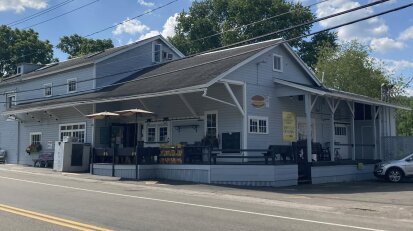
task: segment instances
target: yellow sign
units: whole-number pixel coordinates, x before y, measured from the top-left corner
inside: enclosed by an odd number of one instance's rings
[[[296,120],[295,113],[291,112],[282,112],[282,118],[283,136],[283,141],[296,141]]]

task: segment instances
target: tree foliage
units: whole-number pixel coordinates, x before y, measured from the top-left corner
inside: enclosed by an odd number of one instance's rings
[[[56,48],[58,48],[69,55],[69,59],[77,57],[91,53],[102,51],[106,49],[114,47],[113,43],[111,39],[95,39],[97,40],[85,38],[77,34],[74,34],[69,36],[64,36],[60,38],[60,41]]]
[[[192,54],[209,50],[259,36],[268,33],[273,32],[303,23],[315,19],[315,16],[309,8],[305,7],[300,3],[289,2],[284,0],[206,0],[202,1],[194,1],[191,6],[188,12],[182,11],[177,18],[177,25],[175,28],[176,35],[168,39],[185,54]],[[316,48],[319,44],[330,43],[334,47],[336,38],[334,34],[325,32],[323,36],[315,36],[309,41],[305,42],[301,39],[291,41],[290,45],[302,51],[304,61],[310,65],[316,63]],[[312,25],[306,25],[281,33],[254,40],[254,42],[282,37],[288,39],[304,35],[310,31]],[[245,25],[259,21],[259,23],[247,26]],[[274,17],[278,15],[282,16]]]
[[[412,110],[408,111],[399,109],[396,114],[396,124],[397,134],[401,136],[413,136],[413,97],[409,97],[404,96],[400,97],[399,96],[399,101],[401,101],[404,105],[409,106]]]
[[[2,25],[4,26],[0,26],[0,77],[9,75],[14,74],[17,68],[17,64],[22,63],[36,63],[46,64],[55,61],[58,61],[53,58],[53,47],[48,40],[40,40],[37,32],[31,29],[27,30],[12,29],[12,28]]]
[[[316,73],[319,79],[323,79],[324,85],[335,89],[354,93],[364,95],[375,98],[380,99],[381,93],[381,85],[400,84],[392,79],[383,68],[381,68],[379,63],[370,57],[370,48],[356,41],[353,41],[341,44],[335,48],[329,46],[325,46],[320,50],[316,66]]]

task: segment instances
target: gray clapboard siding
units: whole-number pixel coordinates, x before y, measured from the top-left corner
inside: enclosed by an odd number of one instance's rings
[[[106,86],[110,84],[114,83],[132,74],[142,68],[148,67],[155,64],[152,61],[153,50],[153,46],[151,42],[135,48],[115,56],[107,59],[101,62],[96,65],[96,77],[97,75],[96,86],[99,87]],[[173,59],[177,59],[178,55],[173,51],[164,43],[159,39],[153,42],[162,44],[163,51],[173,54]],[[167,59],[162,61],[168,61]]]
[[[374,169],[374,165],[365,165],[363,169],[358,169],[356,165],[337,165],[333,166],[315,166],[311,167],[312,183],[317,184],[324,183],[339,182],[360,181],[374,179],[373,171]]]

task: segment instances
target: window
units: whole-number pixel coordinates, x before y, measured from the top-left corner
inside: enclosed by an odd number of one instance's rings
[[[44,84],[44,96],[49,97],[47,96],[52,96],[52,83],[47,83],[49,84]]]
[[[371,105],[362,104],[358,103],[356,103],[354,104],[355,108],[355,120],[372,120],[372,110]]]
[[[168,127],[159,127],[159,142],[165,142],[169,140],[167,140],[168,138]]]
[[[209,137],[217,137],[218,133],[218,126],[217,122],[218,120],[218,116],[216,112],[207,112],[206,115],[206,136]]]
[[[60,135],[60,141],[63,141],[63,138],[67,136],[77,138],[77,141],[80,142],[84,143],[85,142],[86,132],[86,123],[78,123],[74,124],[64,124],[60,125],[59,133]]]
[[[347,128],[345,127],[335,127],[335,135],[342,136],[346,136],[347,134]]]
[[[169,142],[169,123],[167,122],[155,122],[148,124],[148,126],[146,132],[146,141],[149,142]]]
[[[14,93],[6,93],[6,108],[9,109],[16,105],[16,94]]]
[[[41,139],[42,133],[38,132],[32,132],[34,133],[30,133],[30,144],[39,144],[41,143]]]
[[[276,71],[281,72],[283,71],[282,64],[282,56],[274,54],[273,55],[273,70]]]
[[[172,53],[168,53],[167,58],[168,60],[172,60],[173,58],[173,54]]]
[[[268,117],[262,117],[254,116],[250,116],[249,119],[249,123],[248,125],[249,129],[249,133],[262,134],[268,134]]]
[[[67,82],[68,89],[68,93],[76,92],[77,90],[77,80],[75,79],[68,79]]]
[[[153,61],[157,63],[161,62],[162,46],[161,44],[154,44],[153,55]]]
[[[20,74],[22,72],[22,68],[21,67],[17,67],[17,74]]]
[[[156,128],[154,127],[149,127],[147,130],[147,142],[155,142],[156,136]]]

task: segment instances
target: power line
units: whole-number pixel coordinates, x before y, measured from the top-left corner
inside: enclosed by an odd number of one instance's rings
[[[140,68],[136,69],[132,69],[131,71],[127,71],[113,74],[106,76],[104,76],[93,78],[83,80],[80,82],[85,82],[92,81],[96,79],[98,79],[110,77],[119,74],[124,74],[136,71],[142,70],[144,68]],[[142,54],[130,57],[129,57],[125,59],[116,60],[112,62],[106,63],[103,65],[108,65],[114,63],[123,61],[127,59],[134,58],[145,55],[147,54]],[[202,52],[185,57],[186,58],[194,57],[194,56],[214,51],[219,50],[218,48],[214,48],[207,51]],[[369,4],[350,9],[345,11],[347,13],[361,9],[360,7],[368,7],[372,4]],[[322,20],[323,20],[340,15],[345,14],[344,11],[334,14],[335,16],[332,15],[324,17]],[[21,91],[19,92],[25,92],[42,90],[45,88],[43,87],[41,88],[29,89]],[[227,47],[234,46],[234,44],[244,43],[245,42],[250,40],[252,39],[248,39],[240,42],[238,42],[224,46]],[[285,29],[280,30],[282,31],[286,31],[291,30],[292,27]],[[55,86],[53,87],[63,86],[67,85],[67,83]],[[321,21],[321,19],[316,19],[312,21]],[[273,32],[271,33],[279,33],[280,29],[279,31]],[[389,0],[384,0],[387,1]]]
[[[93,4],[99,2],[99,0],[95,0],[95,1],[89,3],[76,8],[72,10],[56,16],[40,22],[29,26],[27,27],[22,28],[24,29],[31,28],[38,25],[48,22],[55,19],[71,13],[76,11]]]
[[[138,18],[151,13],[172,4],[173,3],[178,1],[179,0],[174,0],[165,4],[150,10],[146,11],[143,13],[139,15],[133,17],[122,22],[116,24],[112,26],[109,26],[100,30],[97,31],[84,36],[82,37],[89,37],[91,36],[102,32],[113,28],[123,24],[134,19]]]
[[[177,0],[173,0],[175,1],[168,2],[168,3],[148,11],[139,15],[133,17],[120,23],[118,23],[113,26],[107,27],[100,30],[87,35],[82,37],[89,37],[95,34],[100,33],[107,30],[115,27],[124,23],[143,16],[154,12],[167,6],[173,3],[179,1]],[[39,23],[33,25],[25,28],[22,29],[24,29],[38,25],[45,22],[50,21],[56,18],[63,16],[63,15],[59,15],[55,17]],[[32,53],[19,56],[21,58],[28,56],[29,56],[40,53],[37,51]],[[97,0],[93,2],[82,6],[80,8],[82,8],[86,6],[96,2],[100,0]],[[5,62],[11,60],[15,58],[9,58],[11,59],[1,60],[0,61],[1,62]],[[75,10],[78,10],[79,8],[70,12],[66,12],[64,15],[72,12]]]
[[[60,3],[42,11],[36,13],[20,19],[6,24],[8,26],[15,26],[20,24],[38,17],[42,15],[57,9],[74,1],[76,0],[67,0],[65,1]]]
[[[191,40],[191,42],[196,42],[202,40],[204,40],[208,38],[217,36],[228,32],[235,31],[241,29],[257,24],[273,19],[289,14],[295,11],[295,9],[291,9],[291,10],[279,14],[274,16],[257,21],[253,22],[243,25],[227,30],[210,35],[195,40]],[[305,8],[309,8],[316,5],[329,1],[330,0],[323,0],[319,2],[317,2],[306,6],[302,6]]]
[[[334,14],[319,18],[296,25],[286,28],[273,32],[258,36],[238,42],[227,45],[213,49],[207,52],[209,52],[224,49],[230,47],[259,39],[272,35],[279,34],[299,27],[311,24],[328,19],[334,17],[342,15],[355,11],[369,7],[389,1],[390,0],[379,0],[381,1],[376,1],[357,7],[347,10],[342,11]]]
[[[216,62],[223,61],[227,59],[235,57],[249,53],[267,48],[276,45],[273,44],[262,47],[238,54],[206,62],[183,68],[173,70],[145,77],[146,78],[139,78],[128,81],[113,83],[115,84],[110,84],[97,88],[78,92],[78,93],[89,92],[95,92],[96,90],[100,90],[109,87],[126,84],[127,83],[134,82],[155,77],[157,77],[177,72],[190,69],[204,65],[207,65]],[[311,33],[300,36],[295,37],[290,39],[281,41],[277,45],[290,42],[291,41],[308,37],[320,33],[346,26],[353,24],[373,18],[379,16],[394,12],[413,6],[413,2],[409,4],[399,7],[395,8],[379,13],[341,24]],[[44,99],[44,97],[40,97],[38,98],[34,98],[23,100],[13,101],[16,102],[28,102],[39,99]],[[56,95],[59,97],[63,97],[69,94]],[[142,70],[142,68],[134,70],[137,71]],[[6,103],[5,101],[0,103]]]

